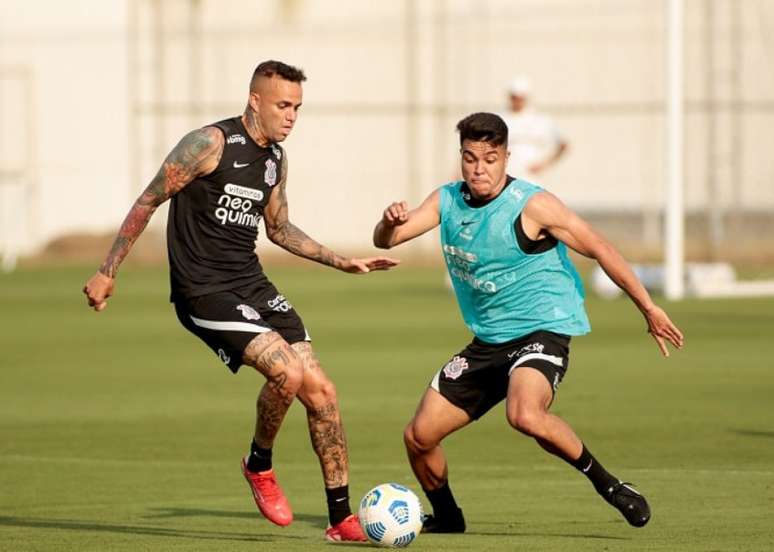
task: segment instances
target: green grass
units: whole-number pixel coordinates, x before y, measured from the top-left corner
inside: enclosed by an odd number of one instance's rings
[[[319,468],[308,441],[303,410],[293,406],[275,446],[275,466],[296,513],[296,522],[283,530],[259,518],[237,466],[252,433],[255,394],[263,380],[248,368],[233,377],[205,346],[180,327],[167,301],[166,271],[126,267],[108,310],[98,315],[88,310],[79,289],[92,270],[75,268],[22,270],[0,279],[0,550],[331,550],[321,539],[326,520]],[[686,335],[686,349],[663,361],[635,309],[625,301],[603,302],[591,299],[588,305],[595,333],[573,341],[571,365],[553,410],[570,422],[601,461],[615,473],[638,484],[651,501],[655,517],[645,529],[633,529],[595,495],[583,477],[507,426],[502,407],[446,441],[452,485],[470,524],[465,536],[420,536],[412,550],[599,550],[719,551],[772,550],[774,534],[774,300],[688,301],[666,306]],[[402,430],[432,373],[469,341],[452,297],[444,288],[440,270],[401,268],[391,273],[356,277],[308,266],[270,271],[270,276],[303,315],[325,368],[336,381],[351,449],[353,505],[372,485],[391,480],[418,490],[402,451]]]

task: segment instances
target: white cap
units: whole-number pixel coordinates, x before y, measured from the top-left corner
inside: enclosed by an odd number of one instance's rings
[[[508,86],[508,92],[512,95],[525,97],[528,96],[531,88],[531,83],[529,78],[523,75],[520,75],[513,78],[510,82]]]

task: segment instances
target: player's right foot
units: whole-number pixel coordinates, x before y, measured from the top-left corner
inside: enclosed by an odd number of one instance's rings
[[[423,520],[422,533],[465,533],[466,526],[462,510],[458,508],[456,514],[441,518],[428,513]]]
[[[293,521],[293,515],[290,506],[282,490],[278,484],[272,469],[262,472],[252,472],[247,469],[246,459],[243,459],[241,464],[242,472],[250,487],[256,504],[262,514],[270,521],[280,526],[287,526]]]
[[[335,525],[326,529],[325,534],[325,539],[331,542],[365,542],[368,540],[361,527],[357,516],[350,514],[347,518]]]
[[[650,508],[644,496],[634,489],[630,483],[620,482],[605,490],[607,491],[602,495],[605,500],[620,511],[629,524],[636,527],[641,527],[647,524],[651,516]]]

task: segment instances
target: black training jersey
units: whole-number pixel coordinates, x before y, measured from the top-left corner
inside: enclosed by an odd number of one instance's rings
[[[282,149],[277,143],[262,148],[251,139],[239,116],[210,125],[222,130],[225,138],[223,153],[217,168],[211,173],[194,180],[172,197],[167,224],[167,244],[170,267],[171,300],[194,297],[238,287],[264,276],[255,249],[258,227],[273,187],[280,181]]]

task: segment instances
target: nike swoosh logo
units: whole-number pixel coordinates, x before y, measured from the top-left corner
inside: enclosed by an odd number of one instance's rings
[[[463,221],[462,220],[461,225],[466,226],[474,223],[478,221],[472,220],[470,221]]]
[[[587,473],[590,469],[593,463],[593,460],[590,460],[589,465],[584,469],[582,469],[583,474],[584,473]]]
[[[233,168],[241,168],[245,167],[249,165],[249,163],[247,163],[241,164],[236,161],[234,161],[233,166]]]

